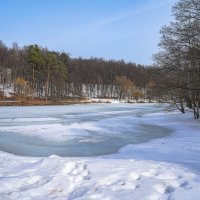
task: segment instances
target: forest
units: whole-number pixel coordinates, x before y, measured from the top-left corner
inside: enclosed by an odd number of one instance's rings
[[[154,75],[157,69],[132,63],[127,63],[122,60],[118,61],[112,60],[105,60],[101,58],[92,58],[88,59],[78,58],[71,58],[68,53],[62,52],[51,51],[46,48],[41,47],[35,44],[20,48],[17,43],[13,43],[12,47],[8,47],[2,42],[0,42],[0,84],[7,86],[12,85],[14,88],[14,93],[19,95],[25,99],[32,97],[37,98],[42,98],[48,100],[58,101],[62,99],[69,98],[95,97],[102,98],[114,98],[131,100],[146,96],[146,98],[152,99],[152,87],[155,85],[156,79]]]
[[[19,47],[17,43],[13,43],[12,47],[7,47],[1,40],[0,45],[0,83],[4,90],[6,86],[12,86],[15,95],[23,99],[38,98],[48,100],[58,101],[68,98],[83,98],[92,97],[125,99],[129,101],[133,99],[137,100],[141,98],[149,100],[150,103],[152,99],[163,102],[169,102],[184,114],[188,108],[193,111],[196,120],[200,117],[199,109],[200,107],[200,0],[181,0],[176,3],[172,9],[172,14],[175,20],[169,24],[162,27],[160,31],[161,37],[159,45],[160,51],[153,56],[155,63],[153,66],[145,66],[133,63],[128,63],[123,60],[106,60],[102,58],[92,58],[88,59],[80,58],[71,58],[69,54],[65,52],[52,51],[47,48],[41,47],[36,44]]]

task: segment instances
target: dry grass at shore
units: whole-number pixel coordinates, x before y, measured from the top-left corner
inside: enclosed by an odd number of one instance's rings
[[[53,101],[49,100],[47,101],[43,99],[39,99],[37,98],[26,100],[22,100],[18,98],[8,98],[4,99],[1,99],[0,102],[0,106],[37,106],[54,105],[65,105],[74,104],[78,104],[91,103],[86,100],[88,99],[80,98],[71,98],[65,99],[58,101]]]

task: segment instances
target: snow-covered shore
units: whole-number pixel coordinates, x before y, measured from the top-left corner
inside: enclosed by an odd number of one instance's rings
[[[95,199],[104,200],[128,200],[132,199],[137,200],[157,200],[161,199],[166,200],[199,200],[200,194],[200,122],[192,119],[192,114],[187,114],[183,115],[177,112],[158,112],[144,114],[142,119],[143,123],[161,126],[172,130],[172,134],[164,138],[156,139],[146,143],[130,145],[121,148],[118,153],[110,155],[96,157],[68,158],[62,158],[54,155],[44,158],[22,157],[2,152],[0,154],[0,200],[13,200],[17,199],[24,200],[39,200],[44,199],[49,200],[53,199],[60,200],[70,200],[74,199],[83,200]]]

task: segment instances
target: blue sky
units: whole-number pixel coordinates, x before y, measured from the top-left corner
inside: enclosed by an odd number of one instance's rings
[[[128,62],[130,61],[142,64],[152,64],[152,53],[156,53],[158,49],[157,45],[160,37],[159,32],[162,25],[168,24],[173,19],[171,15],[171,8],[178,0],[0,0],[0,39],[10,47],[14,41],[21,46],[35,43],[53,50],[69,52],[72,57],[82,57],[86,58],[93,57],[102,57],[106,59],[123,59]]]

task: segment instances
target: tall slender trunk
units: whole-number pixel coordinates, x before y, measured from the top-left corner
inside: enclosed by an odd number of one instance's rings
[[[34,97],[34,92],[35,78],[35,69],[33,65],[32,72],[32,100]]]
[[[50,69],[50,66],[48,66],[47,80],[46,87],[46,102],[48,99],[49,85]]]

